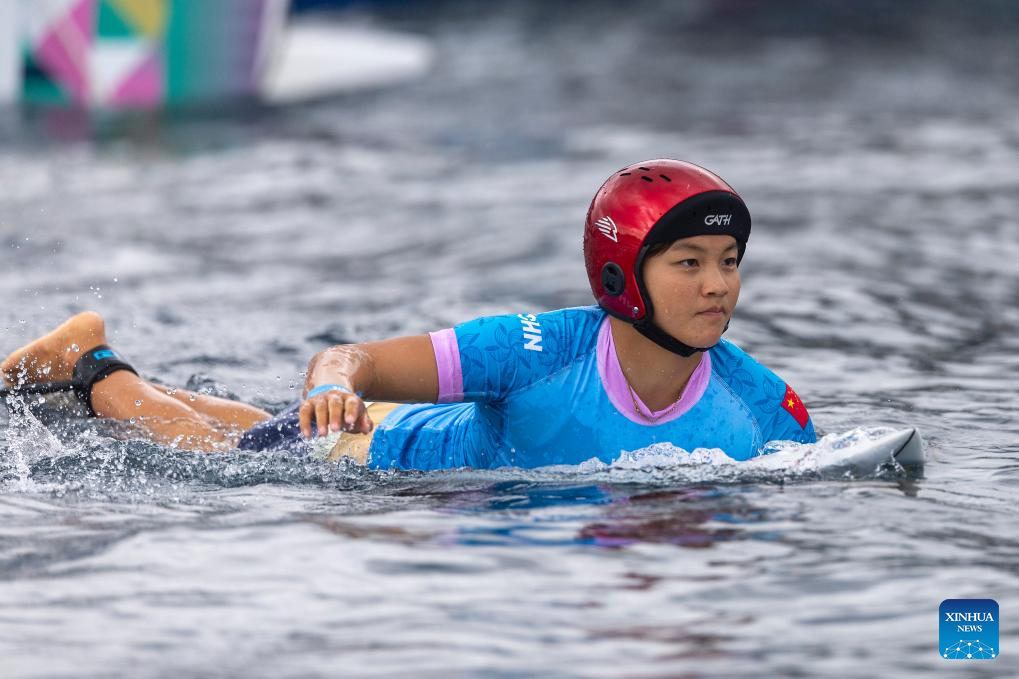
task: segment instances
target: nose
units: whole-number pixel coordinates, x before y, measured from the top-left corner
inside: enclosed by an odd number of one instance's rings
[[[730,290],[730,286],[728,278],[725,271],[719,266],[709,266],[704,268],[704,275],[702,281],[702,294],[709,297],[724,297]]]

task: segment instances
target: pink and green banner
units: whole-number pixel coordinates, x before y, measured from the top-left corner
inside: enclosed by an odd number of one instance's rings
[[[150,108],[190,104],[257,95],[274,41],[280,35],[285,19],[288,0],[23,0],[17,5],[21,51],[21,99],[29,103],[96,108]]]

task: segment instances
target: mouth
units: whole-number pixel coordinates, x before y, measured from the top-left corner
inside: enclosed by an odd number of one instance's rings
[[[725,311],[721,306],[716,306],[701,311],[696,314],[709,317],[721,317],[725,316]]]

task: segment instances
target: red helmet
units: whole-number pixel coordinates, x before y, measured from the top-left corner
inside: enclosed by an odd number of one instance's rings
[[[718,176],[705,169],[687,162],[670,159],[655,159],[629,166],[613,174],[598,190],[588,211],[584,234],[584,255],[591,288],[598,303],[609,314],[633,324],[647,336],[670,350],[688,356],[695,350],[680,343],[653,324],[653,309],[643,281],[642,265],[650,247],[685,237],[722,234],[734,237],[738,245],[738,260],[742,259],[751,228],[749,212],[739,195]]]

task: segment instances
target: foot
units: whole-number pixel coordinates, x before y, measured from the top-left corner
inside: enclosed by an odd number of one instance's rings
[[[0,365],[0,371],[6,384],[12,386],[71,379],[74,365],[83,352],[106,342],[105,328],[102,317],[94,312],[83,312],[72,317],[49,333],[10,354]]]

